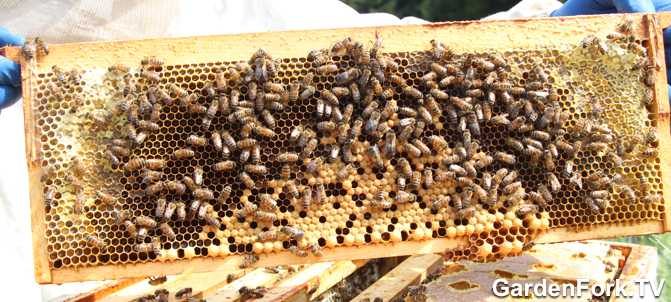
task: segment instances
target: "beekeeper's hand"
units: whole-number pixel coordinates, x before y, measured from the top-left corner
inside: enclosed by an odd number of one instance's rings
[[[2,56],[0,56],[0,109],[5,108],[15,103],[19,98],[21,94],[21,84],[20,65]],[[23,37],[13,34],[4,28],[0,28],[0,47],[11,45],[12,46],[20,46],[24,44],[25,40]]]
[[[566,16],[596,14],[621,13],[639,13],[654,12],[671,11],[671,0],[568,0],[563,6],[551,13],[551,16]],[[671,71],[669,67],[671,66],[671,28],[668,28],[663,31],[665,48],[665,58],[667,69],[667,79],[671,81]],[[671,85],[669,88],[669,96],[671,101]]]

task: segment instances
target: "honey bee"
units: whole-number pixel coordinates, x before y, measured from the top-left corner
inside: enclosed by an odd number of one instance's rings
[[[533,137],[535,139],[542,141],[549,141],[551,137],[549,133],[543,131],[537,130],[535,130],[531,132],[531,137]]]
[[[195,183],[193,179],[189,176],[183,176],[182,181],[185,186],[191,191],[193,191],[197,189],[198,187]]]
[[[643,135],[643,139],[646,144],[655,144],[659,142],[659,137],[655,128],[650,127]]]
[[[415,202],[417,198],[418,197],[414,194],[403,191],[398,191],[395,198],[395,202],[398,204],[408,203]]]
[[[130,213],[128,211],[124,210],[120,210],[116,208],[114,208],[112,212],[112,216],[114,219],[116,224],[118,225],[122,224],[129,219],[130,215]]]
[[[106,243],[101,239],[98,237],[97,236],[88,234],[88,235],[85,236],[85,241],[88,246],[94,247],[102,249],[106,247]]]
[[[404,175],[409,178],[410,177],[412,176],[412,172],[413,172],[412,168],[408,160],[402,157],[398,159],[397,164],[399,168],[399,169],[402,173]]]
[[[278,232],[274,230],[267,230],[269,231],[264,231],[260,233],[257,235],[258,241],[264,242],[267,241],[274,241],[278,240],[279,236],[278,237]]]
[[[127,113],[127,120],[132,124],[137,124],[139,120],[139,108],[137,104],[133,103],[131,103],[128,108]]]
[[[635,191],[632,188],[627,185],[621,185],[620,188],[620,190],[623,194],[626,200],[630,202],[634,202],[638,199],[637,198]]]
[[[381,117],[381,113],[379,111],[375,110],[370,114],[369,118],[366,123],[365,128],[366,132],[371,133],[373,133],[377,128]]]
[[[254,174],[265,174],[268,172],[268,168],[267,170],[266,166],[259,164],[247,164],[249,165],[245,165],[244,169],[247,173]]]
[[[354,141],[358,139],[360,134],[363,127],[363,120],[359,118],[357,118],[353,123],[352,128],[351,126],[349,136],[351,141]]]
[[[293,227],[285,226],[280,227],[280,232],[293,239],[299,241],[304,238],[305,233],[301,230]]]
[[[507,195],[513,194],[515,192],[522,188],[522,183],[519,181],[515,182],[513,182],[509,184],[505,185],[505,186],[503,189],[503,193]]]
[[[151,243],[144,243],[136,244],[134,248],[136,252],[141,253],[148,253],[152,252],[157,255],[160,254],[160,243],[157,239],[153,239]]]
[[[135,236],[139,234],[137,226],[130,220],[123,220],[123,222],[122,222],[127,233],[132,236]],[[124,214],[127,215],[127,214],[128,213]],[[126,211],[122,212],[123,213]]]
[[[189,112],[193,114],[202,114],[206,113],[207,109],[209,108],[205,107],[207,106],[201,105],[195,102],[191,102],[186,106]]]
[[[257,103],[259,107],[257,107],[257,111],[262,111],[263,108],[266,102],[267,103],[277,102],[281,101],[281,96],[280,94],[272,93],[266,93],[260,94],[262,93],[261,91],[259,95],[263,95],[263,97],[257,97]]]
[[[320,157],[319,157],[309,161],[306,165],[306,172],[310,173],[311,174],[315,174],[317,171],[321,166],[323,162],[322,158]]]
[[[213,200],[214,198],[214,194],[211,190],[203,188],[199,188],[195,190],[192,192],[194,198],[200,200]]]
[[[272,129],[257,125],[257,126],[253,128],[254,133],[262,137],[269,138],[271,138],[275,136],[275,132]]]
[[[628,34],[632,32],[633,31],[633,27],[634,25],[632,20],[628,19],[617,25],[616,30],[620,33],[624,34]]]
[[[295,162],[299,160],[299,156],[297,153],[291,152],[287,152],[277,155],[277,156],[276,160],[282,163],[290,163]]]
[[[498,125],[506,126],[510,126],[511,124],[510,120],[508,118],[508,114],[506,113],[498,115],[492,117],[490,120],[493,124]]]
[[[160,74],[159,72],[147,70],[145,70],[141,72],[140,76],[150,82],[160,82],[161,79]]]
[[[425,168],[423,172],[424,184],[424,185],[427,189],[432,187],[432,186],[434,182],[433,174],[433,170],[428,168]]]
[[[340,73],[336,75],[335,79],[337,84],[342,85],[347,84],[355,80],[360,74],[361,73],[359,69],[355,68],[351,68],[347,70]]]
[[[164,63],[164,61],[155,57],[156,56],[147,56],[149,57],[145,57],[141,60],[141,64],[143,67],[150,68],[160,68]]]
[[[267,290],[266,288],[262,286],[258,286],[255,288],[250,288],[246,286],[242,286],[238,291],[239,294],[241,298],[239,299],[242,301],[246,301],[254,299],[260,299],[266,294]],[[192,301],[188,301],[186,302],[190,302]]]
[[[318,257],[322,257],[323,255],[323,253],[319,244],[317,243],[312,243],[308,246],[308,250],[315,256]]]
[[[277,209],[277,201],[274,200],[270,194],[260,194],[259,197],[259,208],[266,211],[276,211]]]
[[[316,90],[316,88],[315,87],[311,85],[307,85],[300,94],[299,97],[300,100],[306,100],[313,96],[315,94]]]
[[[379,148],[377,145],[372,145],[367,149],[367,153],[370,158],[371,156],[371,158],[373,162],[376,167],[380,168],[384,166],[384,163],[381,156]]]
[[[136,216],[135,219],[135,223],[137,226],[149,228],[149,229],[153,228],[157,226],[157,222],[152,218],[147,216],[142,215],[140,216]]]
[[[412,142],[413,145],[423,154],[427,156],[430,156],[432,153],[430,148],[419,139],[413,139]]]
[[[428,138],[429,142],[436,153],[441,153],[445,150],[449,148],[449,146],[447,142],[443,137],[436,135],[432,135]]]
[[[551,154],[550,150],[545,150],[543,153],[543,163],[546,170],[547,171],[552,171],[555,169],[555,165],[553,157]]]
[[[164,222],[163,222],[158,227],[161,233],[169,240],[174,240],[176,237],[176,235],[173,229],[168,223]]]
[[[336,145],[332,145],[330,150],[328,158],[327,158],[329,162],[333,162],[338,159],[338,158],[340,154],[340,150],[341,150],[340,146]]]
[[[200,208],[201,208],[201,201],[197,199],[194,199],[189,206],[189,210],[187,214],[186,219],[188,221],[190,221],[194,219],[198,213]]]
[[[524,149],[524,144],[520,141],[519,140],[512,137],[507,137],[505,142],[507,146],[518,152],[522,152]]]
[[[527,132],[521,130],[526,124],[526,117],[522,116],[521,116],[514,118],[512,122],[507,122],[506,123],[507,117],[506,120],[501,120],[501,123],[497,123],[500,125],[508,125],[509,130],[517,130],[521,132]],[[493,119],[494,118],[490,119],[493,120]]]
[[[243,184],[249,189],[253,189],[255,187],[255,183],[253,179],[245,172],[243,170],[238,176],[238,177]]]
[[[647,195],[640,200],[644,203],[659,203],[661,202],[663,198],[662,195],[658,194],[649,194],[651,195]]]
[[[396,134],[392,131],[390,131],[385,134],[385,138],[384,151],[385,156],[390,157],[390,158],[394,156],[396,152]]]
[[[322,132],[331,132],[335,130],[337,126],[337,124],[331,121],[322,121],[324,122],[319,122],[317,125],[317,130],[321,131]]]
[[[165,161],[161,159],[154,159],[136,158],[132,158],[127,162],[125,166],[125,170],[131,172],[146,168],[154,170],[162,169],[165,165]]]
[[[474,216],[476,212],[476,209],[473,207],[464,207],[466,208],[459,209],[456,213],[456,217],[460,219],[468,219]]]
[[[165,211],[167,207],[167,201],[163,198],[159,198],[156,203],[155,214],[156,217],[158,218],[162,218],[164,215]]]
[[[211,168],[215,171],[220,172],[230,171],[235,169],[237,165],[234,161],[228,160],[224,160],[226,161],[221,161],[214,164],[215,165]]]
[[[297,256],[302,257],[306,257],[308,256],[308,252],[304,250],[300,250],[298,247],[294,246],[290,246],[288,249],[291,253]]]
[[[32,60],[35,56],[38,51],[37,46],[29,41],[28,42],[27,40],[21,48],[21,55],[27,60]]]
[[[459,99],[457,98],[450,98],[449,94],[441,90],[435,88],[430,90],[430,94],[435,98],[441,100],[446,100],[450,99],[453,103],[456,101],[452,100],[453,99]],[[421,95],[423,96],[421,92],[419,92],[419,95],[417,93],[418,91],[410,91],[410,89],[408,89],[404,88],[403,92],[407,95],[414,97],[417,99],[422,98],[417,96]],[[464,103],[460,103],[461,106]]]
[[[177,204],[172,202],[166,205],[165,210],[162,215],[161,217],[165,220],[170,220],[174,214],[176,209],[177,209]]]
[[[249,215],[253,215],[257,210],[258,206],[248,201],[243,201],[242,203],[243,207],[238,212],[236,216],[239,218],[243,218]]]
[[[325,101],[328,104],[332,106],[337,106],[339,105],[339,101],[337,96],[332,92],[326,89],[324,89],[320,91],[320,95],[321,99]]]
[[[552,192],[557,193],[561,188],[561,184],[555,174],[551,172],[550,171],[547,175],[548,183]]]
[[[257,140],[256,139],[246,138],[248,139],[243,139],[237,142],[237,147],[239,147],[241,149],[249,149],[256,145],[257,144]]]
[[[208,142],[207,138],[203,137],[204,136],[190,135],[186,140],[187,144],[188,144],[195,147],[206,147]]]
[[[452,55],[453,54],[451,50],[442,43],[435,40],[431,40],[430,42],[432,46],[431,53],[434,59],[437,60],[445,60],[449,59]]]
[[[160,128],[160,127],[157,123],[145,120],[141,120],[137,122],[137,125],[139,129],[147,131],[151,133],[152,132],[158,132]]]
[[[326,194],[325,187],[323,183],[319,182],[316,185],[315,195],[314,197],[315,201],[319,204],[323,204],[325,202]]]
[[[353,170],[353,166],[350,164],[346,164],[336,173],[337,179],[341,181],[345,180],[352,172]]]
[[[178,221],[184,221],[186,218],[186,207],[184,203],[182,202],[177,202],[175,203],[174,204],[174,212]],[[170,214],[167,210],[171,208],[173,206],[169,206],[174,203],[170,203],[166,209],[166,213],[164,215],[165,219],[168,220],[171,218],[167,215]]]
[[[602,212],[605,208],[605,202],[604,200],[598,201],[589,197],[585,197],[584,201],[588,207],[589,210],[594,214],[598,214]]]
[[[188,287],[187,288],[183,288],[176,292],[175,294],[175,298],[179,300],[184,300],[189,298],[192,296],[193,292],[192,288]]]
[[[127,74],[130,70],[131,69],[127,66],[123,64],[115,64],[108,67],[108,72],[118,75],[120,75]]]
[[[371,207],[378,209],[387,209],[391,208],[393,204],[388,200],[385,196],[387,193],[383,191],[379,191],[375,196],[375,198],[370,202]]]
[[[392,98],[394,94],[394,90],[391,88],[386,88],[388,89],[384,89],[380,95],[382,99],[388,100]]]
[[[320,66],[319,65],[316,69],[316,72],[321,75],[325,75],[327,74],[334,73],[338,70],[338,66],[335,64],[325,64]]]
[[[519,206],[515,213],[517,217],[524,217],[531,214],[536,214],[534,213],[538,212],[539,207],[537,205],[531,204],[524,204]]]
[[[276,219],[277,221],[277,215],[273,213],[262,211],[256,211],[254,214],[254,216],[258,221],[268,223],[273,223]]]
[[[516,161],[516,157],[514,155],[499,151],[495,153],[494,157],[497,161],[510,165],[515,165]]]
[[[298,199],[300,196],[300,194],[296,185],[294,182],[295,181],[289,181],[285,183],[284,190],[288,195],[295,199]]]
[[[301,136],[303,133],[303,126],[299,125],[300,126],[297,126],[290,132],[289,139],[290,142],[294,142],[298,140]]]

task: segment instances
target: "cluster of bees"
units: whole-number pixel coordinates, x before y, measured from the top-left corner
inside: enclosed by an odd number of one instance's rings
[[[658,139],[653,127],[640,136],[620,135],[604,122],[604,109],[600,103],[591,103],[588,115],[567,132],[568,111],[563,110],[547,71],[539,64],[528,69],[523,84],[510,77],[511,67],[501,54],[456,54],[440,42],[432,40],[425,56],[425,71],[417,83],[399,75],[400,63],[382,52],[382,40],[378,36],[370,49],[348,37],[328,48],[310,51],[307,57],[313,69],[296,81],[285,84],[276,81],[277,63],[265,50],[259,49],[246,61],[218,70],[214,79],[195,93],[173,83],[167,84],[160,78],[164,62],[154,57],[143,58],[138,74],[134,75],[128,66],[113,65],[107,73],[120,82],[119,99],[114,114],[125,117],[124,133],[110,140],[105,154],[111,165],[129,175],[137,175],[144,189],[142,194],[154,204],[154,216],[135,216],[119,207],[117,195],[100,191],[96,197],[111,210],[116,223],[136,240],[136,252],[160,254],[161,241],[149,234],[161,234],[168,240],[175,240],[174,221],[203,221],[217,230],[223,225],[213,205],[227,203],[234,195],[234,186],[257,191],[255,198],[238,202],[236,216],[239,221],[252,220],[264,226],[255,237],[258,242],[285,240],[298,242],[308,237],[297,226],[273,224],[278,220],[278,201],[270,194],[260,190],[272,167],[265,164],[261,141],[277,138],[275,117],[296,102],[310,101],[315,111],[287,134],[287,139],[295,148],[271,155],[269,160],[279,165],[283,191],[297,209],[307,210],[327,203],[326,183],[319,181],[312,184],[291,177],[300,171],[316,177],[326,164],[342,163],[336,174],[337,181],[344,181],[364,165],[372,165],[376,171],[390,172],[395,182],[392,190],[379,190],[367,204],[371,211],[385,211],[402,204],[419,202],[419,191],[447,185],[456,188],[450,193],[435,194],[425,201],[433,213],[448,209],[454,218],[466,220],[474,216],[478,208],[512,210],[521,218],[542,211],[562,189],[562,183],[580,191],[581,199],[594,214],[606,211],[611,190],[621,192],[630,201],[657,202],[661,199],[643,179],[634,181],[622,175],[598,171],[586,176],[576,169],[573,159],[585,153],[598,154],[620,167],[630,154],[656,158]],[[161,114],[173,105],[199,119],[199,126],[172,154],[155,158],[138,157],[133,150],[142,146],[151,135],[160,131]],[[163,171],[170,161],[189,161],[207,148],[215,150],[218,158],[210,167],[192,166],[189,174],[177,179],[168,179]],[[207,187],[205,179],[205,170],[236,175],[237,185],[226,183],[218,193]],[[300,249],[294,242],[286,248],[297,256],[322,255],[320,244],[315,241]],[[580,45],[594,56],[607,53],[602,40],[589,35]],[[631,29],[624,25],[607,37],[613,42],[633,43],[630,38]],[[524,180],[518,169],[529,166],[542,170],[543,179],[535,181]],[[485,146],[487,131],[506,132],[503,146]],[[643,62],[639,67],[644,71],[641,80],[650,86],[654,83],[654,68]],[[74,159],[70,181],[75,188],[79,187],[77,173],[84,173]],[[85,235],[86,244],[102,248],[106,242],[95,235]],[[220,130],[215,120],[239,126],[239,131]],[[317,77],[332,77],[335,83],[327,88],[317,84]],[[259,259],[256,255],[247,255],[240,267],[247,267]],[[455,140],[426,129],[444,128]],[[333,57],[349,58],[350,64],[337,64]],[[74,204],[75,213],[84,210],[78,197]]]

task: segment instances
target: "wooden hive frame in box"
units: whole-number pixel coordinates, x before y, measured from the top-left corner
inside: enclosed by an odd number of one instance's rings
[[[202,62],[245,60],[261,46],[276,58],[303,58],[310,50],[327,47],[347,36],[367,44],[378,35],[384,39],[383,53],[400,53],[428,50],[432,39],[443,42],[457,53],[479,51],[508,51],[552,48],[557,46],[578,45],[586,35],[604,37],[626,19],[634,23],[634,36],[646,46],[650,62],[657,62],[653,92],[653,106],[648,108],[650,118],[656,126],[660,137],[658,166],[661,175],[652,175],[665,180],[671,179],[668,167],[671,162],[668,100],[662,36],[662,29],[671,23],[669,14],[634,14],[500,21],[454,22],[422,25],[267,33],[111,42],[51,45],[49,54],[29,62],[21,59],[22,64],[26,149],[29,172],[33,242],[36,280],[41,283],[59,283],[75,281],[111,279],[142,276],[174,274],[186,271],[199,272],[237,268],[243,260],[241,255],[222,252],[217,256],[205,256],[167,261],[163,259],[138,263],[122,263],[55,267],[49,260],[60,257],[45,239],[47,227],[43,184],[40,180],[44,173],[43,164],[47,162],[41,146],[50,139],[45,135],[43,125],[38,125],[39,108],[37,90],[45,88],[39,84],[55,64],[64,70],[75,68],[82,70],[101,69],[119,63],[135,67],[143,56],[151,55],[163,59],[168,66],[208,66]],[[650,219],[613,214],[592,224],[560,216],[540,219],[540,224],[552,222],[548,230],[540,229],[524,236],[525,242],[532,235],[535,242],[556,242],[664,232],[671,229],[670,212],[671,186],[659,184],[665,201],[654,209],[659,212]],[[259,266],[373,258],[383,255],[388,256],[408,255],[457,250],[469,244],[468,238],[463,229],[455,228],[461,233],[431,238],[431,229],[427,223],[426,236],[417,235],[423,240],[387,239],[380,243],[360,245],[340,245],[325,249],[322,257],[309,256],[304,259],[284,250],[262,255],[253,266]],[[8,57],[19,59],[19,49],[9,48]],[[84,263],[91,257],[89,252],[77,258]],[[627,218],[626,223],[618,223],[619,218]]]

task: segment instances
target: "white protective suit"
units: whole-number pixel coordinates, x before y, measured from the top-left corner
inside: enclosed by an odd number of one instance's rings
[[[387,13],[360,14],[345,4],[335,0],[307,0],[285,1],[257,0],[244,1],[226,0],[198,1],[182,0],[130,0],[126,1],[64,0],[57,1],[27,0],[0,0],[0,25],[15,33],[29,37],[39,36],[51,43],[136,39],[156,37],[172,37],[308,29],[352,27],[422,23],[427,21],[412,17],[400,19]],[[25,159],[22,105],[18,103],[4,110],[0,116],[0,141],[4,147],[0,151],[0,237],[2,241],[0,248],[0,282],[2,291],[0,301],[58,301],[96,286],[100,282],[93,282],[40,286],[34,281],[31,236],[31,228],[26,165]],[[555,0],[524,0],[507,12],[498,13],[487,18],[501,19],[546,16],[562,4]]]

